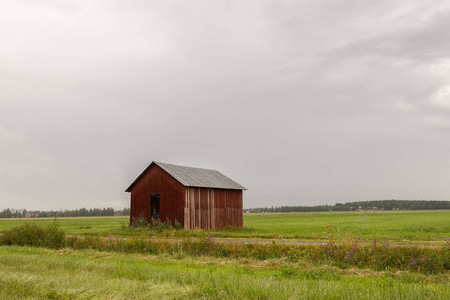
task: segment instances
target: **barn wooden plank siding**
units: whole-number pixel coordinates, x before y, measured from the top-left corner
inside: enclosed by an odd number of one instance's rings
[[[229,227],[227,226],[239,227],[243,227],[243,211],[242,190],[225,190],[208,188],[188,187],[186,189],[185,203],[184,226],[186,228],[200,228],[211,229]]]
[[[142,216],[150,223],[155,216],[162,221],[178,222],[186,229],[202,228],[207,229],[214,229],[228,227],[243,227],[243,190],[247,189],[217,171],[213,170],[188,167],[156,162],[152,162],[125,191],[130,192],[131,203],[130,208],[130,224]],[[157,212],[152,215],[152,201],[158,201],[153,203],[153,212],[157,206]],[[152,200],[152,195],[158,199]]]

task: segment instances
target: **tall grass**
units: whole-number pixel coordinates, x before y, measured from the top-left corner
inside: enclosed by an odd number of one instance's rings
[[[442,245],[438,247],[400,246],[390,246],[388,240],[381,243],[374,241],[373,245],[360,245],[357,238],[352,244],[348,241],[330,238],[328,242],[322,245],[301,245],[279,244],[225,243],[215,242],[214,237],[211,235],[201,240],[169,240],[152,237],[134,237],[130,238],[114,237],[105,238],[89,236],[70,239],[67,245],[74,249],[90,249],[103,251],[133,253],[162,254],[178,257],[193,256],[205,256],[238,259],[244,258],[261,260],[274,259],[285,259],[292,262],[304,260],[316,265],[325,264],[332,265],[342,268],[369,268],[375,270],[392,270],[396,271],[407,270],[427,274],[447,273],[450,269],[450,241],[448,240]]]
[[[262,267],[258,265],[246,265],[235,262],[226,263],[206,258],[175,260],[166,257],[91,251],[47,250],[40,248],[0,247],[0,299],[34,299],[38,298],[57,299],[199,299],[381,299],[447,299],[450,294],[450,285],[410,273],[399,280],[388,274],[371,273],[367,276],[350,276],[341,274],[332,267],[306,268],[302,265],[278,268]]]

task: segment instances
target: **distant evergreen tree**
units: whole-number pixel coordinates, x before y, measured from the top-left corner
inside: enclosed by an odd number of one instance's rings
[[[43,218],[50,217],[84,217],[107,216],[116,216],[114,215],[123,216],[130,216],[130,208],[123,208],[125,209],[115,211],[111,206],[107,208],[99,209],[100,208],[88,209],[84,208],[72,210],[58,211],[27,211],[26,209],[20,210],[13,210],[9,208],[5,209],[0,212],[0,218],[25,218],[28,213],[33,217]]]
[[[256,212],[310,212],[333,211],[346,211],[357,210],[360,206],[365,210],[381,209],[388,210],[439,210],[450,209],[450,201],[432,200],[398,200],[393,199],[389,200],[379,200],[361,201],[342,203],[337,203],[334,205],[302,206],[289,206],[271,207],[269,210],[267,207],[259,208],[246,209],[243,211]]]

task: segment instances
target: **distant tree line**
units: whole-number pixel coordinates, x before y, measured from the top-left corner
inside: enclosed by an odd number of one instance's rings
[[[32,218],[61,217],[85,217],[108,216],[130,216],[130,208],[125,208],[121,210],[115,210],[112,208],[107,208],[99,209],[101,208],[88,209],[84,208],[72,210],[56,211],[51,210],[49,211],[29,211],[25,209],[19,210],[7,208],[0,212],[0,218]]]
[[[244,212],[254,212],[252,213],[261,212],[311,212],[334,211],[345,211],[366,210],[441,210],[450,209],[450,201],[422,200],[396,200],[378,200],[364,201],[341,203],[337,203],[334,205],[301,206],[282,206],[267,208],[268,207],[244,209]]]

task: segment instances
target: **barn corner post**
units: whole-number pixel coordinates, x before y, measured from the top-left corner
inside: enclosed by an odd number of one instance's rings
[[[157,162],[153,161],[125,191],[130,193],[130,226],[140,217],[145,217],[149,222],[153,219],[158,219],[162,221],[178,222],[186,229],[202,228],[211,230],[227,227],[243,227],[243,190],[247,189],[216,170],[189,167]]]

